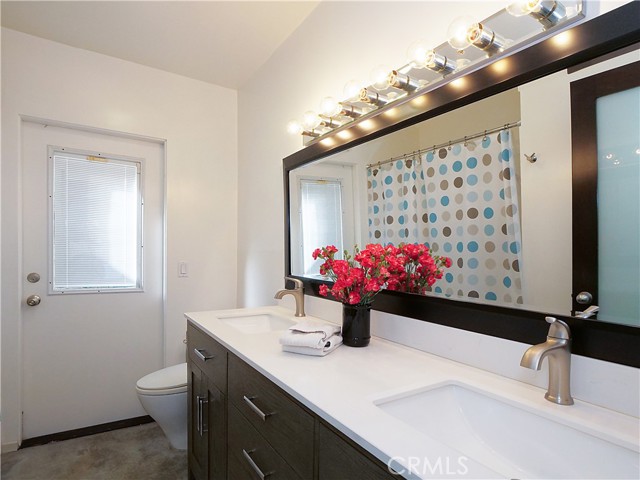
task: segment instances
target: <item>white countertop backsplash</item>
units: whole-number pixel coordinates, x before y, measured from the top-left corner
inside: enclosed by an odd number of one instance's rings
[[[389,336],[394,342],[375,336],[367,348],[340,347],[325,357],[314,357],[282,352],[278,339],[282,332],[274,331],[257,335],[246,335],[217,318],[239,310],[187,313],[187,317],[225,346],[322,418],[371,452],[384,463],[396,458],[395,468],[403,470],[409,458],[425,458],[425,452],[429,452],[429,459],[450,462],[437,478],[454,477],[459,474],[465,478],[505,478],[505,472],[499,473],[486,466],[492,462],[466,459],[463,471],[458,471],[457,460],[463,456],[455,450],[415,430],[382,411],[374,402],[378,399],[427,384],[456,381],[521,402],[551,419],[568,416],[575,424],[595,429],[623,444],[636,445],[638,433],[631,415],[638,417],[637,398],[611,403],[627,415],[599,408],[585,402],[577,393],[606,400],[611,393],[601,393],[599,389],[610,389],[609,384],[617,385],[619,395],[638,397],[638,370],[621,366],[622,374],[612,379],[608,370],[590,375],[591,382],[576,388],[575,375],[579,376],[592,365],[574,360],[572,386],[576,404],[570,407],[555,405],[544,399],[546,377],[538,381],[544,388],[531,385],[531,374],[518,372],[520,357],[529,346],[462,331],[446,332],[431,324],[372,312],[372,334]],[[307,297],[307,315],[337,320],[341,318],[340,304]],[[268,312],[293,317],[291,308],[278,307],[243,309],[246,314]],[[433,349],[438,355],[426,353],[424,349]],[[404,342],[412,344],[414,348],[399,344]],[[541,341],[546,338],[546,331],[542,331]],[[531,372],[540,376],[545,372]]]
[[[531,370],[520,366],[520,359],[530,345],[382,312],[372,311],[372,334],[381,338],[506,377],[546,389],[548,384],[548,367],[545,361],[540,371]],[[574,398],[640,418],[640,369],[573,354],[571,368],[571,393]],[[329,321],[341,321],[341,303],[315,297],[305,296],[307,314]],[[540,344],[546,340],[548,325],[541,321]],[[280,305],[293,309],[295,304],[285,297]]]

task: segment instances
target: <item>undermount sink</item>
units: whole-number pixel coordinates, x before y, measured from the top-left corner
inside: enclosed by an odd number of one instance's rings
[[[255,313],[257,314],[240,315],[236,316],[232,315],[228,316],[218,317],[221,321],[243,333],[248,334],[262,334],[274,331],[278,331],[287,329],[295,323],[294,321],[280,316],[269,313]]]
[[[546,417],[508,400],[498,398],[468,385],[455,382],[422,388],[376,400],[375,405],[387,413],[424,434],[456,450],[461,454],[481,463],[508,478],[633,478],[640,479],[639,452],[608,441]]]

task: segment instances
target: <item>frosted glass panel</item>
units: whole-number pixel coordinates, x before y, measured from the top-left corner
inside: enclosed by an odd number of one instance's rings
[[[598,298],[600,309],[599,317],[612,322],[637,325],[640,318],[640,87],[597,98],[596,104],[597,122],[598,170],[598,281],[599,287]]]

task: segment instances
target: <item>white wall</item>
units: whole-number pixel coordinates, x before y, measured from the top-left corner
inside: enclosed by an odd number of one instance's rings
[[[21,278],[19,259],[20,248],[20,115],[24,115],[166,140],[167,266],[165,321],[165,364],[175,364],[185,360],[184,340],[186,327],[183,312],[234,307],[236,295],[237,191],[237,95],[235,91],[87,51],[77,49],[2,28],[2,365],[3,446],[19,440],[21,330],[20,326]],[[177,278],[178,261],[189,263],[189,278]]]
[[[397,66],[405,62],[404,53],[409,44],[420,37],[437,45],[445,39],[448,23],[463,13],[483,19],[504,6],[504,2],[414,2],[403,4],[396,2],[322,2],[250,81],[239,92],[239,236],[238,303],[242,306],[256,306],[274,303],[273,294],[283,286],[284,245],[282,158],[302,148],[301,139],[287,134],[285,128],[288,121],[300,117],[305,110],[317,109],[320,98],[329,95],[341,98],[344,83],[353,78],[367,79],[369,70],[379,64]],[[544,372],[530,372],[519,367],[519,357],[527,345],[376,312],[373,329],[377,335],[539,386],[546,381]],[[573,387],[577,398],[638,415],[639,370],[581,357],[575,357]],[[340,316],[339,305],[326,300],[307,297],[309,312],[334,321]],[[587,9],[588,18],[616,8],[627,1],[590,2]],[[292,306],[288,295],[281,303]],[[547,333],[541,330],[541,342]]]

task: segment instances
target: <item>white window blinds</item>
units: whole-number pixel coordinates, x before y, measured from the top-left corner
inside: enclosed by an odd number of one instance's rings
[[[52,199],[51,292],[94,291],[141,288],[142,238],[142,211],[139,174],[140,162],[113,160],[90,156],[85,156],[56,151],[52,157]]]
[[[319,267],[322,262],[318,260],[314,261],[311,253],[317,248],[329,245],[337,246],[339,253],[336,257],[340,258],[343,247],[343,238],[341,185],[339,181],[331,180],[317,180],[301,179],[301,224],[303,241],[302,248],[304,275],[310,275],[319,274]]]

